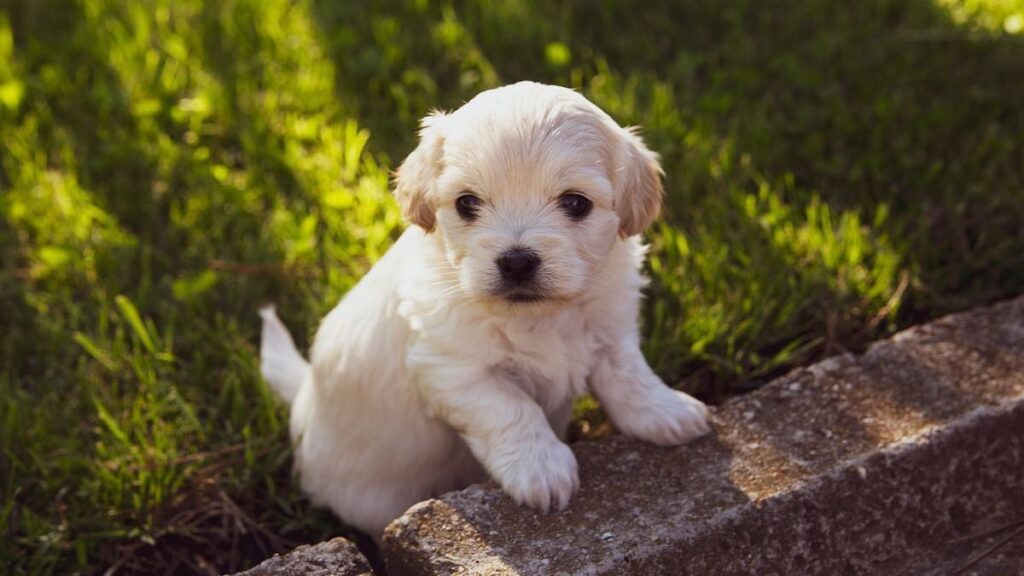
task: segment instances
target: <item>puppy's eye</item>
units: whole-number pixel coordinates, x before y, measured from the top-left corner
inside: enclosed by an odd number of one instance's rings
[[[478,210],[482,206],[483,202],[478,196],[468,193],[464,193],[457,198],[455,202],[456,211],[463,220],[470,221],[475,220],[478,214]]]
[[[559,197],[558,202],[559,208],[565,212],[572,220],[579,221],[585,218],[591,211],[593,204],[589,199],[575,192],[567,192]]]

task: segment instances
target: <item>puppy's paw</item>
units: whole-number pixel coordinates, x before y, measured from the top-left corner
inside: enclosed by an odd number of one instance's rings
[[[565,444],[556,441],[518,451],[515,460],[503,468],[503,472],[496,479],[502,487],[516,502],[537,508],[546,513],[550,509],[562,510],[566,507],[579,485],[576,459],[570,448]]]
[[[619,411],[615,425],[626,435],[663,446],[675,446],[686,442],[709,432],[708,411],[703,403],[684,393],[664,388],[665,393],[658,394],[656,399],[632,410]]]

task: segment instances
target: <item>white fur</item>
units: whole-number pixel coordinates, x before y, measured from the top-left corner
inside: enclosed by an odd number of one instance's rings
[[[632,131],[621,128],[602,111],[572,90],[531,83],[521,83],[482,93],[453,114],[434,114],[425,121],[420,144],[398,170],[396,194],[407,218],[414,224],[322,322],[311,350],[311,369],[306,369],[272,310],[264,314],[263,374],[286,400],[294,394],[290,424],[302,486],[314,501],[328,506],[347,522],[379,539],[386,525],[416,502],[492,477],[517,501],[543,510],[565,508],[578,485],[576,460],[563,441],[575,397],[589,390],[601,401],[614,423],[626,434],[662,445],[676,445],[708,431],[705,407],[697,400],[668,388],[651,370],[640,352],[637,314],[644,280],[640,271],[645,251],[637,235],[657,214],[662,189],[657,158]],[[538,302],[512,303],[494,294],[497,256],[514,245],[528,247],[542,259],[538,284],[546,298]],[[594,210],[580,222],[571,221],[556,202],[569,189],[591,199]],[[454,200],[468,189],[484,200],[476,220],[468,223],[455,212]]]
[[[263,320],[261,338],[261,371],[264,377],[284,400],[291,403],[295,397],[310,368],[297,349],[291,336],[277,316],[273,306],[267,306],[258,311]]]

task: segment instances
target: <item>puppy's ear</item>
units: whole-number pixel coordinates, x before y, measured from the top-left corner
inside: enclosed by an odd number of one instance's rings
[[[616,208],[620,221],[620,233],[624,238],[641,233],[654,221],[660,211],[663,193],[662,180],[663,171],[657,154],[648,149],[634,128],[619,130],[623,141],[616,172]]]
[[[435,207],[430,193],[435,179],[443,169],[442,160],[444,137],[445,112],[433,111],[421,121],[420,141],[417,147],[402,163],[395,175],[395,196],[406,219],[411,223],[419,226],[429,233],[435,227]]]

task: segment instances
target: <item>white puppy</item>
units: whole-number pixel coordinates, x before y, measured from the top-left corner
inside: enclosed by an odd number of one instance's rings
[[[662,192],[658,159],[633,131],[621,128],[606,114],[573,90],[525,82],[481,93],[454,113],[435,113],[424,119],[419,144],[397,171],[395,195],[412,226],[322,322],[306,364],[271,309],[263,310],[262,372],[276,391],[292,404],[291,429],[302,487],[315,502],[328,506],[345,521],[379,539],[386,525],[416,502],[492,477],[517,501],[543,510],[565,507],[578,485],[576,458],[563,441],[575,397],[589,390],[600,400],[615,425],[625,434],[661,445],[676,445],[707,432],[706,409],[699,401],[667,387],[649,367],[639,348],[638,319],[644,249],[638,236],[658,214]]]

